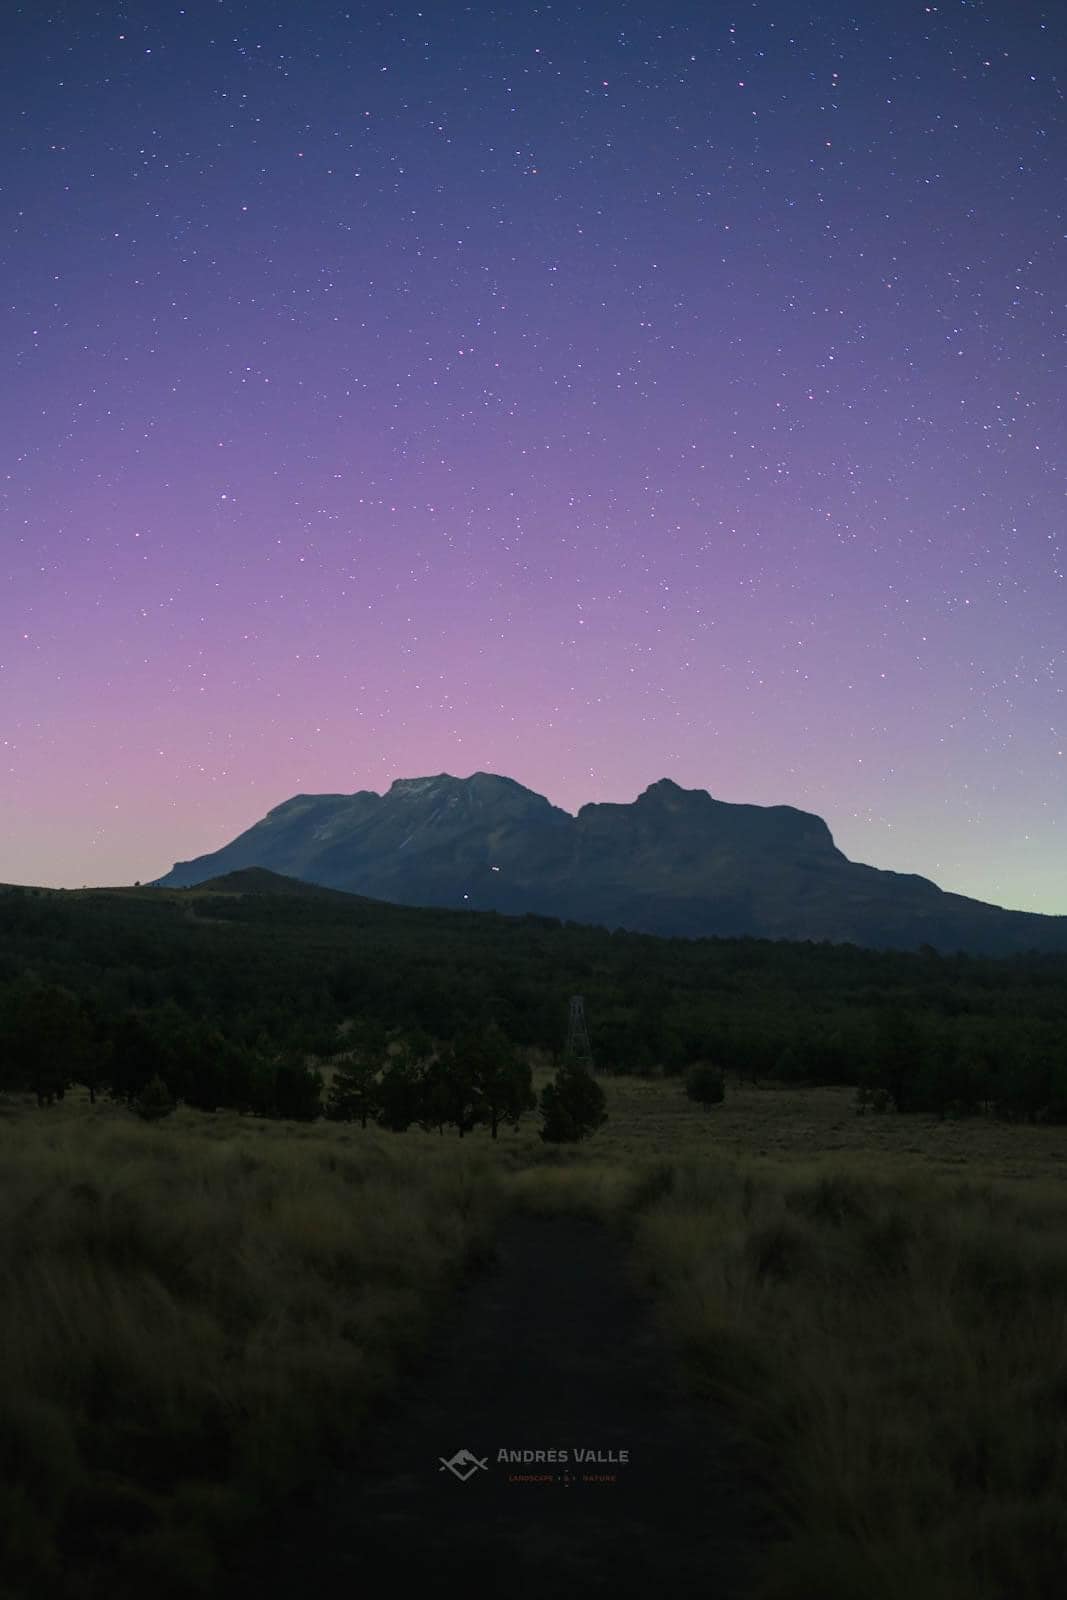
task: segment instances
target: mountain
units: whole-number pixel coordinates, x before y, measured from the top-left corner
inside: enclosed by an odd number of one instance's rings
[[[842,942],[876,947],[933,948],[1002,954],[1031,949],[1067,951],[1067,918],[1006,910],[943,891],[927,879],[851,862],[837,847],[820,817],[786,806],[764,807],[723,802],[665,779],[651,785],[632,804],[587,804],[574,817],[509,778],[478,772],[465,780],[446,775],[396,780],[385,794],[295,795],[219,851],[174,866],[158,887],[190,887],[253,867],[326,887],[408,905],[464,907],[543,915],[664,935],[739,936]]]

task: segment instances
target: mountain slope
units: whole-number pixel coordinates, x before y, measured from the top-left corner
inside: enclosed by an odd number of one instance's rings
[[[531,912],[655,933],[827,940],[885,947],[963,949],[999,954],[1034,948],[1067,951],[1067,918],[1009,911],[945,892],[928,880],[851,862],[838,850],[823,819],[793,808],[729,804],[662,779],[627,804],[588,804],[573,817],[509,778],[479,772],[464,780],[445,775],[395,781],[384,796],[367,790],[351,795],[296,795],[217,852],[175,865],[158,886],[186,887],[254,866],[327,887],[405,904]]]

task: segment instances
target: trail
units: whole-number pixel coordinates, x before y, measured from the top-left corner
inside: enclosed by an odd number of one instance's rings
[[[241,1576],[264,1597],[303,1594],[322,1600],[400,1586],[420,1598],[470,1593],[524,1600],[556,1594],[579,1600],[589,1597],[740,1600],[750,1594],[761,1551],[774,1532],[738,1448],[723,1425],[675,1386],[674,1361],[628,1280],[624,1246],[606,1227],[583,1218],[514,1215],[502,1225],[496,1262],[467,1289],[415,1377],[403,1385],[361,1444],[360,1465],[333,1479],[314,1513],[313,1533],[291,1524],[292,1544],[273,1538],[260,1551],[258,1571]],[[498,1462],[499,1450],[569,1451],[569,1462],[508,1465]],[[577,1449],[628,1454],[629,1461],[580,1466],[573,1457]],[[471,1475],[463,1482],[442,1464],[462,1450],[473,1458],[457,1464]],[[548,1482],[517,1482],[524,1474],[548,1477]]]

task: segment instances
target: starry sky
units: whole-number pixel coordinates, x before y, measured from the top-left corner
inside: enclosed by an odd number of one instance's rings
[[[590,800],[628,800],[663,775],[724,799],[817,810],[847,854],[1014,907],[1067,913],[1066,491],[1067,6],[1015,0],[631,3],[348,5],[311,0],[162,0],[118,6],[32,0],[8,13],[0,75],[0,337],[0,880],[72,886],[145,880],[225,842],[293,793],[385,789],[396,776],[501,771],[571,810]]]

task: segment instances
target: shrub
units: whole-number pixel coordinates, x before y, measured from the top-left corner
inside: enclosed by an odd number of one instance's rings
[[[686,1076],[685,1086],[687,1097],[709,1109],[712,1105],[722,1103],[725,1097],[725,1082],[722,1070],[710,1062],[699,1062],[691,1066]]]
[[[175,1108],[173,1099],[166,1084],[157,1073],[149,1080],[140,1094],[133,1102],[133,1108],[140,1117],[147,1121],[158,1120],[172,1113]]]
[[[600,1084],[585,1070],[571,1066],[563,1066],[541,1093],[540,1104],[543,1125],[540,1137],[543,1141],[555,1143],[573,1143],[588,1137],[607,1120],[606,1098]]]

